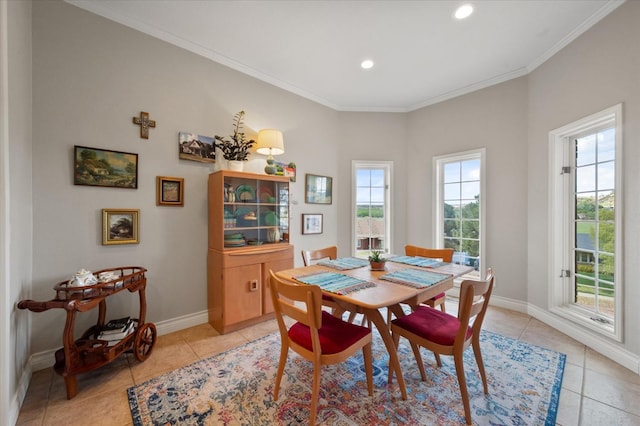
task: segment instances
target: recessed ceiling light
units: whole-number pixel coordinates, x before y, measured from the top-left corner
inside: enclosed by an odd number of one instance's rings
[[[454,14],[454,16],[458,19],[464,19],[471,15],[473,12],[473,6],[470,4],[465,4],[457,8]]]
[[[361,64],[361,67],[364,69],[369,69],[373,67],[374,66],[374,62],[372,60],[366,59],[368,60],[364,60]]]

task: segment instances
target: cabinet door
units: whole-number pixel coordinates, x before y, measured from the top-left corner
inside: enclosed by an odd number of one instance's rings
[[[274,312],[274,311],[270,289],[270,269],[276,272],[287,269],[293,268],[293,259],[290,257],[285,259],[270,261],[263,264],[263,302],[262,304],[263,314]]]
[[[224,304],[223,312],[225,325],[230,325],[261,316],[262,300],[262,294],[261,275],[262,273],[261,264],[254,264],[240,267],[224,268]]]

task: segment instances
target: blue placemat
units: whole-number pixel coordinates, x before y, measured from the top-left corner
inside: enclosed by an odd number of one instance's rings
[[[398,256],[387,259],[388,260],[399,263],[428,268],[437,268],[447,264],[448,263],[438,260],[429,258],[409,256]]]
[[[397,271],[383,275],[379,277],[381,279],[398,283],[416,288],[425,288],[450,278],[450,275],[415,269],[402,269],[404,270]]]
[[[332,272],[324,272],[326,273],[321,273],[298,276],[293,277],[294,280],[307,284],[320,286],[322,290],[342,295],[366,288],[375,286],[375,283],[367,281],[341,274]]]
[[[327,259],[319,261],[317,264],[324,266],[330,267],[334,269],[342,270],[346,270],[358,268],[363,267],[369,265],[369,261],[365,259],[351,257],[347,258],[339,258],[332,260]]]

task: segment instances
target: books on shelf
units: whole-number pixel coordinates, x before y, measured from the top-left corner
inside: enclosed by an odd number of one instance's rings
[[[104,329],[98,336],[98,340],[105,340],[109,342],[107,346],[112,346],[116,344],[121,340],[126,337],[130,334],[135,331],[137,320],[133,319],[128,319],[124,326],[118,329]]]
[[[117,319],[113,319],[107,322],[103,328],[103,332],[106,331],[111,331],[118,332],[122,331],[130,324],[131,319],[129,316]]]

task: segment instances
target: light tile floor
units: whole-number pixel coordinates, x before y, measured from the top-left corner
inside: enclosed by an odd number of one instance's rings
[[[126,393],[127,388],[151,378],[250,341],[278,330],[274,320],[221,336],[208,323],[159,337],[150,357],[142,364],[128,353],[103,368],[78,376],[78,395],[71,400],[66,400],[64,380],[50,368],[34,373],[17,422],[18,425],[128,425],[132,424]],[[558,425],[640,425],[640,376],[602,356],[584,345],[527,315],[490,306],[483,328],[517,339],[565,353],[567,357],[557,421]],[[456,306],[447,300],[447,312],[455,312]]]

